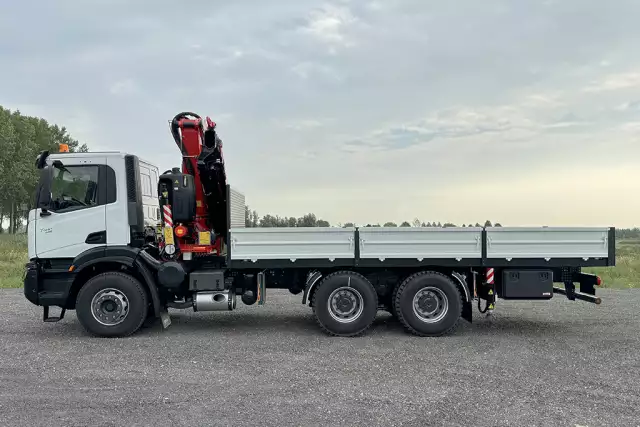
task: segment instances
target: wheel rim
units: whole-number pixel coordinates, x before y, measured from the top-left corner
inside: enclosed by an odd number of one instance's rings
[[[422,321],[426,323],[434,323],[438,322],[444,318],[448,311],[448,298],[442,290],[438,288],[429,286],[421,289],[414,296],[412,305],[414,314]]]
[[[364,301],[360,292],[353,288],[349,287],[340,287],[332,292],[329,298],[329,313],[333,319],[341,323],[349,323],[355,321],[362,315],[364,308]]]
[[[127,297],[120,291],[116,289],[110,288],[99,291],[93,298],[91,304],[91,312],[96,321],[105,326],[115,326],[125,320],[129,312],[129,303]]]

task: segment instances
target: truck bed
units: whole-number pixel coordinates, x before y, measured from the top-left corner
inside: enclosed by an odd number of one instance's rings
[[[381,265],[516,266],[532,265],[541,266],[615,266],[615,232],[614,228],[520,227],[463,227],[441,228],[417,227],[313,228],[234,228],[230,230],[230,261],[235,264],[274,265],[326,264],[371,266]]]

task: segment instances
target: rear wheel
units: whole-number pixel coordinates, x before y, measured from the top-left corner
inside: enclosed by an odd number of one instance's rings
[[[399,320],[408,331],[419,336],[437,336],[447,333],[455,327],[461,315],[462,309],[462,297],[455,283],[446,275],[436,272],[424,271],[410,276],[398,286],[394,297],[395,311]]]
[[[343,271],[327,275],[318,286],[312,297],[312,306],[318,322],[323,329],[330,334],[338,336],[355,336],[363,334],[373,323],[378,309],[378,297],[373,285],[363,276],[357,273],[348,271]]]
[[[140,328],[147,317],[148,307],[148,296],[142,284],[135,278],[127,274],[119,272],[106,272],[89,279],[81,289],[77,296],[76,307],[77,317],[84,328],[93,335],[105,337],[124,337],[132,334]]]
[[[390,313],[392,314],[393,318],[397,320],[398,319],[398,315],[395,302],[396,300],[398,290],[400,287],[401,283],[399,283],[394,286],[390,299],[391,299],[390,304]]]

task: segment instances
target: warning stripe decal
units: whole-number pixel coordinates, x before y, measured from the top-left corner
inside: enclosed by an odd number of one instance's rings
[[[493,284],[494,282],[494,269],[492,268],[488,268],[486,273],[487,281],[488,284]]]
[[[170,205],[164,205],[163,207],[164,219],[164,223],[165,227],[173,227],[172,214]]]

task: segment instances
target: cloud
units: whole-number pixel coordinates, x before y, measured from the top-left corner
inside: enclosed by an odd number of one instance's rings
[[[334,69],[328,66],[322,64],[310,62],[302,62],[294,65],[291,70],[297,77],[303,80],[314,79],[321,79],[335,82],[339,82],[343,80],[343,77]]]
[[[630,122],[624,123],[620,126],[620,130],[634,134],[636,134],[640,133],[640,121],[636,121],[634,122]]]
[[[626,102],[615,107],[615,110],[618,111],[624,112],[631,111],[640,111],[640,100],[636,101],[632,101]]]
[[[549,129],[575,126],[582,123],[574,114],[568,113],[556,119],[549,117],[545,119],[540,117],[539,110],[544,110],[544,106],[552,105],[545,98],[545,102],[540,103],[541,95],[536,95],[534,104],[530,104],[531,97],[525,97],[526,102],[522,104],[500,105],[495,106],[489,105],[472,107],[468,106],[460,106],[443,109],[428,114],[426,118],[404,124],[394,125],[374,131],[368,137],[355,139],[349,142],[346,146],[359,145],[388,149],[404,149],[414,145],[429,144],[438,139],[445,139],[455,143],[455,139],[460,139],[489,134],[497,138],[496,142],[505,142],[525,138],[530,138]],[[552,103],[557,106],[562,104]]]
[[[255,1],[192,0],[188,13],[178,20],[174,4],[168,0],[95,0],[88,9],[81,0],[61,0],[53,7],[15,1],[5,6],[0,17],[0,55],[0,103],[68,127],[72,135],[96,149],[134,151],[166,170],[180,162],[166,122],[181,110],[212,116],[223,140],[229,181],[244,191],[251,207],[261,212],[300,215],[311,211],[332,221],[379,222],[420,218],[471,223],[489,218],[507,224],[545,222],[551,224],[593,223],[636,224],[640,209],[623,193],[640,180],[638,115],[640,95],[640,62],[637,57],[639,2],[625,1],[613,8],[595,0],[555,2],[504,2],[499,0],[447,2],[358,0],[304,0],[275,2],[256,13]],[[600,178],[627,179],[623,185],[594,185],[594,163]],[[547,200],[559,200],[570,209],[560,214]],[[609,201],[601,205],[595,218],[592,199]],[[462,202],[475,210],[455,209]],[[574,188],[587,182],[594,189]],[[30,16],[26,27],[20,16]],[[488,193],[492,203],[482,203]]]
[[[302,119],[280,120],[277,119],[273,121],[277,126],[290,130],[307,130],[316,129],[328,125],[328,120],[310,119]]]
[[[584,88],[584,92],[595,92],[610,91],[634,88],[640,88],[640,72],[633,71],[633,72],[618,73],[606,76],[598,81],[592,83],[588,86]]]
[[[353,25],[358,21],[347,7],[330,4],[326,4],[321,7],[312,11],[306,21],[305,25],[300,28],[301,33],[310,35],[310,36],[320,42],[327,45],[330,49],[331,53],[335,53],[335,49],[339,47],[351,47],[355,45],[355,41],[348,36],[349,27]]]
[[[113,95],[120,96],[124,96],[133,95],[139,92],[138,86],[133,79],[126,79],[120,80],[111,84],[109,88],[109,92]]]

